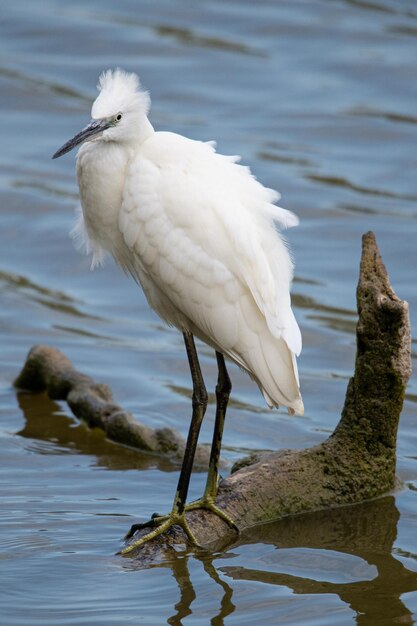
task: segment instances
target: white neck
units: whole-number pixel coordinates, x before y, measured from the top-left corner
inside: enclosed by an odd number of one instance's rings
[[[138,138],[138,143],[142,143],[155,132],[153,127],[148,118],[145,116],[141,121],[139,137]]]

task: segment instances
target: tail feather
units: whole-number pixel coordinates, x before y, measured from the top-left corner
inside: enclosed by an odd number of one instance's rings
[[[246,353],[244,359],[244,367],[257,383],[267,403],[271,408],[282,405],[288,408],[289,412],[301,415],[305,412],[299,388],[298,371],[295,356],[289,348],[284,340],[275,338],[267,331],[259,335],[259,345]]]

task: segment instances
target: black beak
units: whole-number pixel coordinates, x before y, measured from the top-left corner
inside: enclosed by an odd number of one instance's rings
[[[100,134],[111,126],[111,122],[107,120],[92,120],[89,125],[82,130],[71,139],[64,144],[60,149],[56,151],[52,158],[56,159],[70,151],[77,146],[86,141]]]

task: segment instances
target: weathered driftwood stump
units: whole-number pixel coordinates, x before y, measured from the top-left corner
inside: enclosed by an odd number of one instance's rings
[[[364,501],[387,493],[395,487],[396,445],[397,428],[407,382],[411,372],[410,345],[410,329],[407,303],[399,300],[391,288],[387,273],[379,254],[374,235],[370,232],[363,236],[363,248],[357,296],[359,318],[357,326],[357,351],[354,375],[349,382],[341,419],[333,434],[320,445],[301,451],[285,450],[265,455],[261,459],[245,459],[231,475],[220,483],[217,504],[229,514],[241,530],[257,524],[304,512]],[[66,397],[73,411],[82,418],[84,412],[95,417],[92,424],[103,427],[103,421],[115,422],[115,431],[121,409],[111,404],[107,391],[68,367],[68,360],[60,367],[63,356],[44,347],[35,352],[35,362],[31,363],[31,355],[15,385],[31,389],[46,389],[53,398]],[[221,519],[206,510],[195,510],[186,515],[190,526],[200,544],[226,542],[234,538],[234,533]],[[146,561],[174,544],[186,542],[185,536],[180,528],[174,528],[141,547],[134,554],[136,558]],[[151,450],[155,435],[145,430],[137,435]],[[112,427],[105,430],[111,437]]]

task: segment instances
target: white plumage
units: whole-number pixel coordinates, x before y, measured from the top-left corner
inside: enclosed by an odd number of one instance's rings
[[[140,282],[150,305],[165,321],[181,330],[188,330],[242,367],[256,381],[270,406],[284,405],[292,412],[303,413],[295,356],[301,352],[301,335],[290,305],[290,290],[293,266],[286,244],[274,226],[273,222],[284,228],[297,225],[298,219],[294,214],[275,205],[280,195],[261,185],[247,168],[238,164],[239,158],[217,154],[214,143],[195,141],[170,132],[155,132],[148,119],[149,95],[142,91],[136,75],[117,70],[103,73],[98,86],[100,93],[92,108],[92,118],[101,121],[120,115],[121,119],[82,146],[77,157],[77,172],[82,208],[74,233],[93,255],[92,267],[103,262],[103,250],[110,252],[119,264]]]
[[[192,543],[197,543],[185,515],[188,510],[203,507],[215,513],[237,532],[238,528],[228,514],[216,505],[219,477],[218,468],[224,422],[231,386],[224,358],[228,357],[245,370],[258,384],[269,406],[285,405],[290,413],[303,413],[296,359],[301,350],[301,335],[291,308],[290,295],[293,267],[287,246],[273,224],[286,228],[298,224],[297,216],[273,204],[280,198],[276,192],[261,185],[251,174],[249,169],[238,164],[239,158],[217,154],[213,142],[205,143],[167,132],[155,132],[147,117],[150,101],[148,94],[141,90],[138,76],[118,70],[102,73],[98,87],[101,92],[92,106],[92,122],[54,154],[54,159],[83,143],[77,158],[77,174],[82,206],[73,233],[78,245],[92,255],[92,267],[103,263],[105,250],[110,252],[120,266],[141,284],[150,305],[166,322],[182,330],[193,383],[193,411],[180,475],[171,513],[167,516],[153,516],[149,523],[132,525],[127,537],[146,527],[152,530],[122,550],[124,555],[179,523]],[[215,422],[206,487],[202,498],[186,506],[189,483],[198,437],[208,398],[197,356],[193,334],[215,349],[218,368]]]

